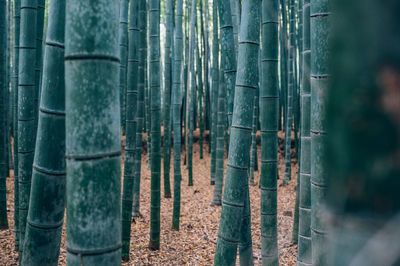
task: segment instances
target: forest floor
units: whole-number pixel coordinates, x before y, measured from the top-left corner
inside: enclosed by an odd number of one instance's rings
[[[210,184],[210,160],[211,156],[208,152],[208,142],[204,141],[204,159],[200,160],[199,156],[200,152],[199,141],[194,143],[193,168],[193,178],[194,186],[187,186],[188,179],[187,168],[183,163],[183,153],[182,161],[181,207],[180,231],[171,230],[172,219],[173,189],[173,160],[171,160],[171,171],[170,178],[172,198],[164,198],[163,172],[161,175],[161,229],[160,250],[152,251],[147,248],[149,240],[150,202],[150,171],[147,164],[147,152],[142,157],[140,217],[135,219],[135,223],[132,223],[131,234],[130,262],[122,265],[212,265],[216,245],[221,207],[211,206],[213,195],[213,188]],[[278,210],[278,240],[280,265],[296,265],[297,245],[292,244],[292,232],[297,180],[297,159],[293,157],[294,152],[292,148],[292,179],[288,185],[282,186],[282,180],[284,168],[283,134],[279,132],[280,141],[279,150]],[[14,198],[14,180],[12,175],[7,180],[7,201],[9,229],[0,231],[0,265],[18,265],[18,255],[14,248]],[[255,265],[261,265],[260,201],[260,192],[258,184],[260,171],[255,171],[255,185],[250,187],[252,240]],[[65,226],[64,224],[59,262],[59,265],[66,265]],[[260,169],[260,148],[258,144],[258,164]],[[195,132],[195,141],[198,140],[198,132]]]

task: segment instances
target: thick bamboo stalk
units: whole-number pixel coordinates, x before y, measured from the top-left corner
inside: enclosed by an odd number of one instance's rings
[[[64,40],[65,18],[65,0],[51,1],[49,12],[49,24],[47,31],[42,82],[41,96],[38,121],[38,129],[33,167],[32,183],[26,229],[26,235],[23,250],[22,265],[57,265],[61,240],[61,235],[65,208],[66,190],[65,137],[65,93],[64,70]]]
[[[296,93],[295,66],[295,37],[294,33],[295,29],[294,12],[294,0],[288,0],[289,16],[289,34],[288,73],[287,101],[286,111],[285,140],[285,165],[284,184],[287,184],[291,179],[291,138],[293,123],[293,116],[294,94]]]
[[[213,3],[213,31],[212,54],[212,75],[211,106],[212,111],[211,116],[212,125],[211,136],[211,161],[210,180],[210,184],[213,185],[215,184],[216,170],[216,162],[217,157],[216,155],[217,137],[218,109],[218,102],[219,70],[219,56],[218,33],[218,12],[216,3]]]
[[[161,101],[160,78],[160,27],[159,23],[160,19],[160,2],[156,0],[149,0],[149,74],[150,96],[151,120],[151,162],[150,166],[151,170],[151,200],[150,223],[150,233],[149,248],[153,250],[158,250],[160,245],[160,192],[161,158]]]
[[[7,120],[7,92],[8,88],[6,80],[7,80],[6,69],[6,58],[7,60],[6,50],[7,40],[7,20],[6,16],[7,10],[6,1],[0,1],[0,48],[1,46],[0,55],[0,230],[8,228],[7,209],[7,204],[6,195],[7,191],[6,186],[6,179],[9,175],[7,151],[7,129],[8,125]]]
[[[146,8],[146,0],[140,0],[139,5],[139,28],[140,32],[139,47],[139,56],[138,79],[138,93],[137,116],[137,121],[136,144],[135,146],[136,150],[135,158],[136,162],[136,166],[134,183],[133,190],[133,205],[132,209],[133,217],[140,217],[140,191],[141,169],[142,139],[143,129],[145,129],[145,123],[144,119],[145,115],[145,108],[144,99],[146,80],[146,69],[147,47],[147,28],[146,21],[147,17]]]
[[[121,125],[122,131],[125,136],[126,132],[126,123],[127,105],[126,101],[127,89],[127,72],[129,43],[128,30],[128,18],[129,0],[120,0],[119,19],[119,41],[120,63],[119,83],[120,93],[120,109],[121,113],[120,115]]]
[[[14,168],[14,226],[15,248],[18,252],[19,248],[19,240],[20,236],[19,229],[19,194],[18,167],[18,82],[19,50],[20,28],[20,14],[21,10],[20,8],[21,4],[21,0],[14,0],[14,36],[13,59],[13,76],[12,80],[13,96],[13,142]]]
[[[43,60],[42,56],[43,46],[44,21],[45,11],[45,0],[37,0],[37,8],[36,41],[36,49],[35,72],[35,84],[36,88],[35,93],[35,100],[34,98],[35,104],[36,118],[35,125],[37,131],[38,124],[38,113],[40,102],[41,92],[42,86],[41,88],[42,76]]]
[[[25,232],[26,219],[28,212],[32,172],[32,167],[34,155],[35,138],[36,134],[35,126],[37,106],[35,104],[36,91],[35,80],[36,40],[36,20],[37,0],[21,0],[21,9],[19,61],[18,108],[18,154],[19,212],[20,238],[20,255],[22,255]]]
[[[332,219],[329,234],[329,257],[331,265],[398,265],[400,261],[400,246],[398,240],[400,236],[400,199],[398,191],[400,184],[400,170],[398,162],[400,127],[398,114],[400,98],[398,86],[400,54],[399,38],[400,34],[399,22],[400,2],[395,0],[377,1],[366,0],[348,1],[335,0],[328,3],[336,13],[332,16],[326,14],[325,19],[335,25],[330,43],[332,50],[328,57],[332,74],[327,97],[327,122],[329,137],[325,137],[327,145],[326,159],[328,192],[327,202]],[[311,34],[316,25],[324,26],[313,18]],[[317,15],[312,4],[312,15]]]
[[[262,46],[261,53],[262,74],[260,90],[260,115],[261,137],[261,171],[260,178],[261,200],[261,238],[262,246],[261,252],[263,265],[278,265],[277,222],[277,196],[278,156],[278,133],[279,95],[278,75],[279,51],[278,29],[279,19],[279,0],[262,0]],[[281,45],[280,49],[285,49]],[[283,59],[281,57],[281,64]]]
[[[221,54],[222,52],[221,61],[221,68],[224,72],[225,83],[227,96],[227,112],[229,127],[229,131],[232,123],[233,106],[235,91],[236,71],[237,73],[236,67],[235,44],[233,30],[230,1],[217,0],[219,16],[220,36]]]
[[[120,43],[128,44],[128,56],[126,57],[126,49],[120,45],[120,53],[121,59],[127,58],[127,71],[120,66],[120,74],[127,76],[127,88],[120,87],[124,92],[126,88],[125,103],[126,110],[125,133],[126,139],[124,151],[124,158],[125,162],[124,169],[124,176],[122,202],[122,260],[129,261],[129,253],[132,211],[133,193],[133,188],[136,177],[137,179],[136,166],[136,146],[137,124],[136,116],[137,112],[138,84],[138,68],[139,60],[138,56],[139,30],[138,19],[139,21],[139,8],[138,1],[132,1],[128,10],[128,1],[120,3],[120,21],[124,21],[128,24],[128,12],[129,14],[129,32],[128,36],[129,40],[121,41],[122,36],[120,36]],[[126,25],[122,29],[126,30]],[[120,76],[120,86],[122,81]],[[121,60],[121,65],[123,64]]]
[[[228,0],[230,1],[231,13],[232,18],[233,34],[234,40],[235,54],[237,57],[238,49],[238,35],[240,24],[240,1],[236,0]]]
[[[171,146],[171,121],[170,117],[171,101],[172,75],[172,60],[171,53],[172,55],[173,35],[173,5],[172,0],[167,0],[166,5],[166,12],[165,16],[166,22],[166,36],[164,54],[164,63],[165,67],[164,74],[164,88],[165,92],[164,101],[164,110],[163,114],[164,118],[164,126],[163,149],[163,158],[164,180],[164,198],[171,198],[170,179],[170,168]]]
[[[328,227],[326,220],[327,216],[324,212],[324,205],[327,189],[327,173],[325,163],[327,132],[327,127],[325,109],[325,103],[330,79],[329,66],[329,54],[330,50],[328,42],[330,34],[330,13],[328,0],[312,0],[310,8],[310,32],[311,64],[310,73],[311,95],[311,121],[310,125],[311,141],[311,222],[312,256],[312,264],[316,266],[328,264],[328,237],[327,233]]]
[[[310,44],[310,0],[304,0],[303,7],[303,53],[302,59],[303,64],[302,68],[301,113],[301,137],[300,170],[300,181],[298,185],[300,187],[299,204],[299,226],[298,249],[298,254],[297,261],[299,265],[311,265],[312,261],[311,233],[310,229],[311,209],[311,196],[310,191],[311,187],[310,183],[311,169],[311,146],[310,123],[311,114],[310,109],[311,94],[310,79],[310,61],[311,57]]]
[[[226,87],[224,86],[225,82],[224,75],[221,69],[218,79],[220,83],[218,87],[218,119],[216,127],[216,166],[214,191],[212,204],[217,206],[221,206],[222,202],[222,194],[224,175],[224,160],[225,156],[224,141],[224,137],[226,126]]]
[[[174,171],[174,195],[173,206],[172,229],[179,230],[180,207],[181,181],[181,98],[181,88],[183,56],[183,32],[182,28],[183,8],[182,0],[177,0],[176,3],[174,45],[175,49],[174,60],[174,71],[172,91],[173,99],[173,128],[174,134],[173,149]]]
[[[214,262],[215,265],[234,265],[236,258],[237,248],[241,232],[241,224],[244,213],[246,198],[246,193],[248,193],[248,168],[250,156],[249,151],[251,139],[252,117],[253,103],[255,92],[258,87],[258,71],[253,71],[253,66],[258,64],[259,41],[260,25],[260,11],[261,5],[260,1],[254,0],[245,0],[242,9],[243,18],[241,22],[238,61],[240,63],[236,80],[234,108],[230,138],[230,145],[226,175],[226,179],[216,251]]]
[[[196,83],[195,63],[194,56],[195,44],[196,32],[195,28],[196,18],[196,1],[192,0],[191,8],[190,23],[190,34],[189,53],[189,57],[188,62],[190,70],[188,73],[188,80],[190,80],[187,99],[188,113],[188,153],[187,151],[188,159],[188,186],[193,186],[193,133],[195,125],[194,116],[195,103]]]
[[[119,70],[118,30],[119,4],[117,0],[92,0],[88,1],[68,0],[66,8],[66,32],[65,36],[66,44],[65,70],[66,90],[66,147],[67,169],[67,265],[120,265],[121,261],[121,140],[119,92],[118,84]]]
[[[257,125],[257,106],[259,102],[258,98],[256,95],[254,98],[254,102],[252,122],[251,143],[250,159],[249,174],[249,183],[254,186],[254,176],[255,166],[257,158],[257,145],[256,141]]]
[[[195,47],[196,51],[196,66],[198,95],[197,99],[199,114],[198,112],[199,128],[199,141],[200,151],[199,153],[200,159],[203,159],[203,153],[204,131],[205,127],[204,122],[204,112],[203,103],[205,102],[204,95],[203,78],[202,65],[202,61],[200,55],[200,38]],[[197,37],[196,40],[198,40]]]

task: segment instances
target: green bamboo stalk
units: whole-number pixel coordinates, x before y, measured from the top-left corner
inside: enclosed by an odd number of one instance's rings
[[[146,74],[146,69],[147,47],[146,38],[147,34],[146,29],[146,20],[147,16],[146,11],[146,0],[139,0],[139,28],[140,32],[139,37],[139,55],[138,78],[138,92],[137,115],[136,117],[137,121],[136,144],[136,151],[135,155],[136,165],[135,176],[133,188],[133,204],[132,213],[133,217],[140,217],[140,190],[141,168],[142,140],[143,127],[145,126],[144,119],[145,114],[144,101]]]
[[[189,75],[188,75],[190,82],[190,86],[188,90],[187,105],[189,109],[188,126],[189,131],[188,132],[188,186],[193,186],[193,133],[195,124],[194,119],[194,111],[196,84],[196,79],[194,54],[196,33],[195,32],[196,10],[196,1],[192,0],[191,8],[190,23],[190,34],[189,53],[189,57],[188,62],[190,69]]]
[[[296,82],[293,107],[294,116],[293,121],[294,123],[295,141],[296,156],[299,161],[300,152],[299,147],[300,149],[300,141],[299,137],[300,129],[300,115],[301,117],[300,110],[301,106],[300,105],[302,77],[301,73],[302,71],[302,6],[301,2],[304,0],[297,0],[294,7],[293,6],[293,11],[298,19],[295,18],[295,45],[296,43],[295,52],[295,74]],[[295,240],[297,242],[297,236]]]
[[[26,227],[26,235],[23,250],[22,265],[57,265],[61,240],[61,235],[64,216],[66,192],[65,139],[65,98],[64,65],[64,39],[65,17],[65,1],[50,1],[49,18],[45,49],[41,96],[38,121],[38,131],[36,140],[29,208]]]
[[[6,195],[7,191],[6,186],[6,179],[9,174],[7,152],[7,129],[8,125],[7,120],[7,102],[6,96],[8,88],[6,81],[7,78],[6,73],[6,61],[7,57],[6,53],[6,49],[7,35],[7,23],[6,12],[7,10],[6,1],[0,1],[0,47],[3,47],[0,51],[0,230],[6,229],[8,228],[7,209],[7,202]]]
[[[254,71],[252,66],[257,65],[258,61],[260,24],[260,1],[254,0],[247,0],[243,2],[242,12],[243,18],[241,22],[238,58],[239,65],[235,89],[235,99],[230,138],[230,145],[223,202],[215,257],[214,262],[215,265],[233,265],[235,262],[240,233],[242,217],[244,217],[245,211],[246,193],[248,193],[248,178],[249,150],[251,139],[253,101],[256,89],[258,88],[258,71]]]
[[[295,24],[293,15],[294,7],[294,0],[289,0],[289,39],[288,70],[288,78],[286,116],[285,142],[285,165],[284,184],[287,184],[291,179],[291,137],[293,122],[293,111],[294,95],[296,92],[294,65],[295,65],[295,39],[294,30]]]
[[[213,185],[215,184],[216,172],[216,150],[217,134],[218,128],[217,130],[218,118],[218,102],[219,70],[219,56],[218,33],[218,15],[217,4],[213,2],[213,32],[212,55],[212,75],[211,106],[212,112],[211,119],[212,123],[211,138],[211,143],[212,141],[211,148],[212,148],[211,153],[211,165],[210,184]]]
[[[400,234],[399,219],[400,201],[398,192],[400,171],[397,161],[400,134],[398,115],[399,91],[396,87],[399,70],[399,21],[400,2],[394,0],[380,1],[353,1],[349,2],[337,0],[329,3],[335,13],[332,17],[335,28],[331,43],[332,51],[329,61],[332,74],[327,97],[327,124],[329,136],[326,140],[327,149],[325,161],[327,169],[328,201],[332,224],[329,230],[330,265],[399,265],[399,248],[398,241]],[[321,24],[312,17],[312,29]],[[311,6],[314,16],[316,13],[315,7]],[[330,16],[326,14],[325,21],[330,20]]]
[[[6,113],[6,131],[7,135],[6,142],[6,151],[7,167],[8,171],[13,169],[12,155],[11,148],[11,136],[13,135],[12,118],[12,114],[11,110],[12,106],[12,92],[10,92],[10,70],[11,72],[10,59],[12,50],[10,49],[11,45],[11,38],[10,34],[11,22],[10,18],[11,14],[11,8],[10,10],[11,2],[6,0],[6,23],[5,21],[6,29],[6,36],[5,45],[6,51],[5,68],[5,72],[6,78],[5,76],[6,91],[5,89],[6,95],[5,101],[6,107],[5,111]]]
[[[311,160],[310,162],[311,152],[310,117],[311,114],[310,109],[311,94],[310,79],[310,61],[311,57],[310,46],[310,0],[304,0],[303,5],[303,52],[301,103],[301,131],[300,176],[300,181],[298,185],[300,187],[299,206],[299,227],[298,250],[298,254],[297,263],[300,265],[311,265],[312,261],[311,233],[310,229],[311,209],[311,196],[310,191],[311,187],[310,183],[311,167]]]
[[[208,153],[211,153],[211,141],[210,136],[211,136],[210,132],[212,131],[211,124],[211,107],[210,109],[211,101],[210,97],[209,74],[209,43],[208,36],[209,38],[208,27],[209,23],[208,18],[209,20],[208,7],[208,1],[204,1],[205,12],[203,12],[203,0],[200,3],[200,18],[201,32],[203,48],[202,59],[203,57],[204,89],[205,93],[204,97],[204,129],[209,130]],[[202,21],[204,16],[204,22]]]
[[[326,181],[326,168],[324,164],[324,160],[326,147],[325,142],[327,138],[327,134],[325,108],[325,95],[327,94],[329,81],[329,46],[328,42],[329,38],[329,26],[330,13],[328,0],[312,0],[310,8],[310,30],[311,66],[310,71],[311,93],[311,122],[310,126],[311,138],[311,221],[312,255],[312,264],[316,266],[328,264],[327,227],[325,220],[324,207],[325,195],[327,190]]]
[[[187,165],[188,155],[188,142],[189,120],[189,104],[188,96],[189,98],[190,79],[189,81],[190,76],[189,72],[190,70],[189,57],[189,53],[190,49],[189,42],[190,33],[189,32],[190,9],[191,1],[189,0],[184,1],[185,6],[184,25],[185,51],[184,58],[185,62],[184,67],[184,93],[183,108],[184,116],[183,114],[184,126],[184,130],[183,134],[184,142],[184,149],[185,153],[184,160],[184,165]]]
[[[41,95],[41,84],[43,61],[42,55],[43,47],[43,36],[44,26],[45,4],[45,0],[37,0],[37,8],[36,41],[36,49],[35,72],[35,88],[36,86],[35,95],[35,104],[36,110],[35,108],[36,113],[35,124],[36,130],[37,132],[38,121],[38,117],[39,103]]]
[[[14,0],[14,31],[13,64],[13,78],[12,82],[13,92],[13,129],[14,134],[13,137],[13,144],[14,166],[14,227],[15,249],[17,252],[19,249],[19,239],[20,235],[19,230],[19,191],[18,187],[19,183],[18,178],[18,107],[18,83],[19,49],[20,27],[20,14],[21,10],[20,8],[21,4],[21,0]]]
[[[122,131],[125,136],[126,133],[126,123],[127,105],[126,101],[127,87],[127,73],[129,41],[128,38],[128,18],[129,0],[120,0],[119,21],[119,40],[120,62],[119,84],[120,92],[120,108],[121,112],[120,116],[121,124]],[[135,138],[135,133],[131,133]],[[135,143],[133,140],[133,146]],[[132,110],[135,111],[135,108]],[[134,118],[133,121],[134,124]]]
[[[138,97],[138,50],[139,28],[138,22],[139,16],[138,1],[134,1],[130,3],[129,12],[128,9],[129,2],[120,2],[120,21],[124,21],[123,31],[126,30],[128,19],[128,12],[129,14],[129,31],[128,40],[121,42],[121,35],[120,38],[120,43],[129,44],[128,51],[128,56],[126,57],[125,50],[120,46],[120,54],[121,58],[127,57],[127,73],[124,68],[120,68],[120,75],[127,75],[127,87],[119,89],[127,90],[124,98],[126,99],[125,131],[126,139],[124,151],[124,158],[125,162],[124,169],[124,176],[122,202],[122,261],[129,261],[130,234],[131,230],[132,207],[133,197],[133,188],[136,176],[136,148],[137,122],[136,117]]]
[[[297,41],[298,55],[299,53],[298,60],[298,67],[299,65],[298,71],[298,75],[299,101],[299,110],[298,108],[299,114],[298,121],[301,125],[301,105],[300,107],[301,99],[301,93],[303,74],[302,75],[303,69],[303,21],[304,19],[303,14],[303,10],[304,0],[297,0],[298,7],[297,8],[298,25],[297,28]]]
[[[299,204],[300,198],[299,200],[300,188],[300,173],[298,170],[297,175],[297,181],[296,192],[295,203],[293,219],[292,236],[292,241],[291,239],[292,244],[296,244],[298,243],[299,229]],[[299,162],[299,167],[301,167],[301,166]],[[299,148],[301,151],[300,147]]]
[[[232,22],[231,9],[230,1],[217,0],[218,6],[219,15],[220,37],[221,53],[222,51],[221,67],[224,72],[226,88],[227,98],[227,112],[229,127],[229,131],[232,124],[232,120],[233,108],[235,89],[236,71],[236,66],[235,45]]]
[[[283,130],[286,131],[287,103],[287,95],[289,78],[288,73],[289,68],[288,63],[289,50],[288,35],[288,25],[287,20],[288,22],[287,7],[286,0],[280,0],[280,4],[281,16],[282,21],[280,29],[280,38],[281,44],[280,42],[281,60],[281,80],[283,83],[281,87],[283,106]]]
[[[250,207],[250,203],[249,192],[248,190],[246,191],[245,200],[243,214],[241,220],[240,232],[239,243],[239,253],[240,265],[247,265],[251,266],[254,265],[253,258],[252,242],[251,233],[251,224]]]
[[[250,160],[249,173],[249,181],[251,185],[254,185],[254,177],[255,165],[257,158],[257,147],[256,142],[257,122],[257,113],[258,97],[254,95],[254,102],[252,122],[251,142]]]
[[[182,25],[183,11],[182,0],[177,0],[176,3],[175,24],[174,45],[175,49],[174,60],[173,84],[172,89],[173,101],[173,123],[174,139],[173,143],[174,175],[174,196],[173,207],[172,228],[179,231],[180,205],[181,175],[181,85],[183,54],[183,34]]]
[[[151,120],[151,191],[151,205],[150,228],[150,235],[149,248],[152,250],[158,250],[160,243],[160,182],[161,154],[160,150],[161,144],[161,128],[160,124],[161,110],[160,79],[160,34],[159,36],[160,27],[159,23],[160,19],[160,2],[156,0],[150,0],[149,3],[149,60],[149,74],[150,96]]]
[[[173,31],[173,5],[172,0],[166,0],[166,12],[165,16],[166,22],[166,36],[164,54],[164,63],[165,67],[164,74],[164,88],[165,92],[164,101],[164,126],[163,149],[163,157],[164,179],[164,198],[171,198],[170,179],[170,168],[171,146],[171,123],[170,119],[171,99],[172,75],[172,59],[171,55],[172,53]]]
[[[66,90],[66,142],[67,174],[67,265],[120,265],[121,261],[121,161],[121,134],[119,94],[118,82],[119,70],[118,30],[119,8],[119,1],[93,0],[83,2],[78,0],[68,0],[66,7],[66,32],[65,36],[66,44],[65,70]]]
[[[198,115],[199,119],[199,141],[200,151],[199,153],[200,159],[203,159],[203,145],[204,139],[203,141],[204,129],[205,128],[204,123],[203,102],[205,102],[204,95],[203,78],[202,65],[202,61],[200,57],[200,38],[199,40],[195,46],[196,52],[196,67],[198,86],[198,103],[199,109],[198,107],[199,113]]]
[[[287,23],[287,18],[286,5],[285,0],[280,0],[280,14],[281,18],[279,39],[280,37],[280,59],[281,57],[280,64],[280,81],[281,85],[280,90],[280,98],[282,102],[282,130],[285,131],[286,129],[286,111],[287,101],[288,79],[288,58]]]
[[[218,118],[216,128],[216,166],[214,191],[212,205],[221,206],[223,184],[224,174],[224,155],[225,151],[224,146],[224,137],[226,126],[226,91],[224,75],[221,69],[218,79],[220,83],[218,87]]]
[[[151,161],[152,157],[151,152],[152,152],[151,145],[151,105],[150,103],[151,99],[150,90],[150,81],[149,77],[150,73],[150,58],[149,60],[150,53],[146,53],[146,60],[145,91],[145,102],[146,126],[147,140],[148,168],[151,168]],[[146,31],[146,36],[148,36],[148,40],[146,37],[146,43],[150,46],[149,41],[150,43],[150,27],[147,27],[148,24],[149,26],[149,18],[146,14]],[[148,0],[146,3],[146,12],[147,14],[147,12],[149,8]]]
[[[263,265],[278,265],[277,222],[277,187],[278,165],[278,127],[279,101],[278,68],[279,42],[278,38],[279,12],[279,0],[262,0],[262,46],[261,53],[262,74],[260,90],[260,115],[261,137],[261,171],[260,178],[261,200],[261,238],[262,248],[261,252]],[[281,63],[285,60],[281,57]],[[280,49],[285,49],[281,45]]]
[[[20,256],[22,256],[26,222],[28,212],[32,172],[32,168],[34,153],[36,130],[36,112],[35,97],[37,97],[35,82],[36,39],[36,20],[37,0],[21,0],[21,9],[19,61],[18,108],[18,173],[19,207],[20,243]]]
[[[234,41],[235,49],[236,56],[237,56],[238,50],[238,35],[240,23],[240,8],[239,6],[240,4],[238,0],[228,0],[230,1],[231,11],[232,20],[233,32]]]

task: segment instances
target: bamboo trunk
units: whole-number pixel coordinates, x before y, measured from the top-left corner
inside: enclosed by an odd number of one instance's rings
[[[66,190],[65,141],[65,97],[64,64],[64,39],[65,17],[65,1],[51,1],[49,12],[49,25],[47,31],[42,82],[41,96],[38,121],[38,129],[33,167],[32,183],[26,229],[26,235],[23,250],[22,265],[57,265],[61,240],[61,235],[65,208]]]
[[[0,51],[0,230],[8,228],[7,209],[7,202],[6,195],[7,191],[6,186],[6,179],[9,175],[7,151],[7,129],[8,125],[7,120],[7,99],[6,97],[8,89],[6,81],[6,57],[6,49],[7,33],[7,26],[6,13],[7,9],[6,5],[6,1],[1,1],[0,6],[0,47],[2,47]]]
[[[279,41],[278,37],[279,11],[279,0],[262,0],[262,53],[261,57],[262,67],[262,74],[260,90],[261,152],[261,171],[260,178],[261,200],[261,237],[262,245],[261,249],[262,259],[262,264],[268,266],[278,265],[279,257],[278,258],[277,227],[277,187],[278,165],[278,134],[279,96],[278,73],[278,65],[279,61],[278,57]],[[285,49],[281,45],[280,49]]]
[[[150,233],[149,248],[152,250],[158,250],[160,245],[160,181],[161,159],[161,104],[160,81],[160,27],[159,23],[160,19],[160,2],[156,0],[150,0],[149,5],[149,74],[150,96],[151,120],[151,190]]]
[[[175,47],[173,86],[172,85],[173,97],[173,113],[174,117],[173,122],[174,139],[173,143],[174,175],[174,195],[173,206],[172,229],[179,230],[180,209],[181,179],[181,89],[183,54],[183,42],[182,21],[183,13],[182,0],[177,0],[176,4],[175,25],[174,47]]]
[[[65,36],[66,44],[65,58],[66,102],[66,147],[67,169],[67,236],[66,240],[68,265],[121,265],[121,134],[120,111],[118,80],[119,74],[118,25],[119,11],[119,3],[115,0],[92,0],[83,2],[78,0],[68,0],[66,8],[66,32]]]
[[[299,204],[299,227],[298,250],[298,254],[297,261],[299,265],[310,265],[312,261],[311,233],[310,229],[311,209],[311,197],[310,192],[311,186],[310,182],[311,170],[311,163],[310,159],[311,155],[311,146],[310,123],[311,114],[310,105],[311,98],[310,75],[310,61],[311,57],[310,44],[310,0],[304,0],[303,9],[303,55],[301,101],[301,137],[300,170],[300,181],[298,185],[300,187]]]
[[[165,67],[164,76],[164,88],[165,92],[164,101],[164,125],[163,148],[163,157],[164,179],[164,198],[171,198],[170,179],[170,167],[171,145],[171,123],[170,119],[171,99],[172,77],[172,60],[171,53],[172,55],[173,35],[173,5],[172,0],[167,0],[166,5],[166,35],[164,55],[164,63]]]
[[[136,145],[137,123],[136,117],[138,97],[138,67],[139,61],[138,56],[139,22],[139,6],[138,1],[132,1],[128,10],[129,1],[120,2],[120,29],[119,33],[121,62],[120,66],[120,88],[125,96],[125,103],[121,104],[121,107],[125,105],[121,112],[126,111],[126,115],[121,117],[127,119],[123,123],[122,129],[125,122],[125,134],[126,138],[124,152],[124,176],[122,202],[122,260],[129,261],[129,254],[133,196],[133,188],[136,177],[137,179],[136,166]],[[125,33],[128,26],[128,12],[129,14],[129,28],[128,41]],[[121,85],[127,82],[127,87]],[[127,68],[123,64],[127,62]],[[124,32],[121,37],[122,30]]]
[[[321,265],[327,265],[329,260],[328,255],[327,223],[326,222],[327,216],[325,212],[324,205],[327,189],[327,180],[325,163],[327,131],[327,127],[325,110],[325,104],[329,81],[329,46],[328,42],[330,33],[330,26],[329,21],[330,19],[329,0],[312,0],[310,8],[310,32],[311,64],[310,73],[311,95],[311,121],[310,125],[311,143],[311,222],[312,264],[316,266]]]
[[[36,91],[35,80],[36,40],[36,26],[37,22],[36,18],[37,0],[21,0],[21,7],[20,37],[19,60],[18,101],[18,178],[19,203],[20,246],[20,260],[23,250],[23,246],[25,235],[25,228],[28,211],[31,185],[32,169],[33,162],[36,131],[36,111],[37,107],[35,104]]]
[[[234,109],[232,122],[226,179],[217,244],[214,265],[233,265],[236,259],[237,249],[239,241],[243,244],[243,237],[246,233],[241,225],[243,219],[246,219],[246,199],[249,192],[248,182],[249,150],[251,139],[252,117],[253,103],[255,92],[258,87],[258,71],[254,71],[252,67],[258,64],[259,41],[260,25],[260,1],[254,0],[246,0],[243,4],[243,18],[241,22],[240,39],[238,51],[238,61],[240,63],[236,80]],[[247,256],[247,264],[252,264],[252,256]],[[247,254],[252,254],[251,249],[248,249]],[[229,55],[234,58],[234,54]]]

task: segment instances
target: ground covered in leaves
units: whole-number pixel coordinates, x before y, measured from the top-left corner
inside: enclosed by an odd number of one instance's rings
[[[213,188],[210,184],[210,155],[208,151],[208,142],[204,146],[204,159],[200,160],[199,155],[199,146],[198,140],[194,145],[193,168],[193,176],[194,186],[187,186],[188,179],[186,166],[182,165],[182,179],[180,231],[171,230],[173,195],[173,163],[171,159],[171,186],[172,198],[164,198],[163,177],[161,182],[162,188],[161,215],[161,242],[159,251],[152,251],[147,248],[149,240],[150,206],[150,171],[147,165],[147,153],[142,158],[141,205],[140,212],[142,216],[138,218],[132,223],[131,240],[130,262],[122,265],[211,265],[213,261],[216,244],[221,207],[211,206],[213,195]],[[291,243],[297,178],[297,160],[292,157],[292,179],[288,185],[283,186],[282,181],[284,170],[284,156],[282,144],[280,145],[279,160],[279,171],[278,190],[278,234],[279,256],[280,265],[294,265],[296,261],[297,246]],[[14,248],[14,204],[13,200],[14,188],[13,175],[7,181],[7,197],[9,229],[0,231],[0,265],[18,265],[18,255]],[[256,171],[255,176],[256,186],[250,186],[252,233],[254,260],[256,265],[261,265],[260,201],[260,191],[258,185],[260,171]],[[59,264],[66,265],[65,230],[64,226]],[[258,144],[258,161],[260,167],[260,148]],[[283,136],[280,131],[280,144]]]

